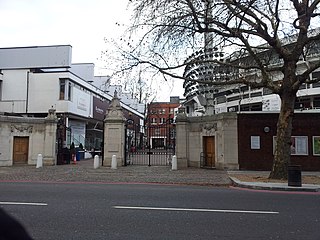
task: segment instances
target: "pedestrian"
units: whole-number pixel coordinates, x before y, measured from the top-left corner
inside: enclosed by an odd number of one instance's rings
[[[76,152],[74,142],[72,142],[70,147],[71,159],[73,162],[74,163],[76,163]]]

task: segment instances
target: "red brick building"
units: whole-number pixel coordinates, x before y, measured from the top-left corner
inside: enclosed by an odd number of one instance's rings
[[[179,97],[170,97],[170,102],[153,102],[147,105],[147,118],[145,123],[146,127],[147,145],[154,149],[157,148],[173,148],[175,143],[175,114],[177,109],[180,105]]]

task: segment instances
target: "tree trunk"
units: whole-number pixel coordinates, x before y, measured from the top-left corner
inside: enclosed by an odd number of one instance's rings
[[[277,124],[277,133],[275,150],[272,170],[268,178],[277,179],[287,179],[288,175],[287,167],[290,163],[291,149],[291,143],[292,123],[294,111],[294,106],[296,95],[296,91],[289,91],[281,95],[281,108]]]

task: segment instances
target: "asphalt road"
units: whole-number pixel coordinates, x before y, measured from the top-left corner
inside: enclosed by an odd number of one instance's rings
[[[296,193],[243,190],[232,188],[219,188],[191,186],[144,184],[130,184],[46,183],[0,183],[0,208],[20,222],[33,239],[75,239],[79,240],[86,239],[184,239],[260,239],[296,239],[313,240],[320,239],[320,197],[319,193]]]

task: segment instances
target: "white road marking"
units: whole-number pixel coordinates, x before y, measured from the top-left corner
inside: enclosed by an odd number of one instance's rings
[[[45,203],[39,203],[23,202],[0,202],[0,205],[22,205],[37,206],[46,206],[49,204]]]
[[[269,211],[265,211],[253,210],[255,211],[249,210],[237,210],[209,209],[198,209],[178,208],[171,208],[151,207],[145,207],[125,206],[113,206],[113,208],[118,209],[123,209],[142,210],[151,210],[170,211],[181,211],[200,212],[209,212],[228,213],[236,213],[255,214],[279,214],[279,212]]]

